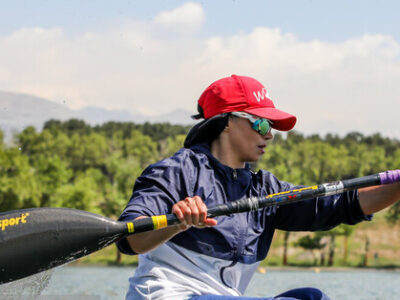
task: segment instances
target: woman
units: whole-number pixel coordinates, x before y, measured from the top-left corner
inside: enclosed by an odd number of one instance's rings
[[[400,196],[400,184],[362,189],[328,197],[322,201],[315,199],[282,206],[269,207],[257,211],[218,217],[214,219],[206,217],[208,207],[246,197],[266,195],[293,189],[293,185],[279,180],[265,169],[254,173],[248,167],[248,162],[256,162],[263,155],[268,141],[272,139],[271,128],[283,131],[293,129],[297,117],[275,108],[263,85],[251,77],[233,75],[214,82],[203,93],[198,101],[199,114],[195,117],[205,119],[192,128],[185,141],[184,147],[173,156],[148,167],[136,181],[131,199],[120,218],[125,221],[173,212],[182,224],[127,237],[118,244],[121,251],[128,254],[139,254],[139,265],[130,283],[127,299],[222,299],[256,299],[242,296],[259,262],[266,257],[275,229],[296,231],[317,230],[327,230],[341,223],[352,224],[371,219],[370,214],[396,201]],[[261,299],[330,299],[323,292],[312,288],[302,288],[286,292],[275,297]]]

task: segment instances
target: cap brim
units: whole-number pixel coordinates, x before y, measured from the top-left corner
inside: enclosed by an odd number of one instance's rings
[[[282,131],[289,131],[295,126],[297,119],[296,117],[290,114],[275,108],[257,107],[255,108],[248,108],[243,110],[243,111],[253,115],[268,119],[273,121],[272,128]]]

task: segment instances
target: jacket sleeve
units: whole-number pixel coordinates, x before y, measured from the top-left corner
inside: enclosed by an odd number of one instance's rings
[[[126,221],[135,219],[140,216],[147,216],[162,215],[170,213],[173,205],[191,194],[190,176],[185,176],[180,162],[172,159],[168,159],[155,164],[148,167],[136,181],[134,186],[132,195],[126,207],[119,218],[119,221]],[[121,239],[116,245],[122,253],[129,254],[136,254],[131,249],[126,239]]]
[[[342,223],[350,225],[353,225],[363,221],[372,219],[372,215],[364,215],[359,204],[358,190],[353,190],[336,195],[314,198],[314,199],[297,202],[292,204],[282,205],[277,207],[275,218],[275,228],[283,230],[294,231],[317,231],[328,230]],[[296,189],[304,186],[294,186],[291,184],[277,180],[273,175],[269,180],[268,184],[275,189],[274,193]]]

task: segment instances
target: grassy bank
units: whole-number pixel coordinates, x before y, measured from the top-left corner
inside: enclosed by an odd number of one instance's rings
[[[337,236],[335,242],[335,250],[333,267],[364,267],[365,256],[367,253],[367,262],[366,267],[377,268],[400,268],[400,225],[394,225],[387,223],[384,217],[386,211],[382,211],[374,216],[372,222],[364,222],[357,224],[353,233],[347,240],[347,254],[346,256],[345,238],[342,236]],[[314,251],[314,255],[317,260],[317,264],[314,263],[314,258],[311,252],[298,247],[292,246],[300,237],[311,233],[295,232],[290,234],[289,240],[288,257],[288,266],[301,267],[320,266],[321,251]],[[272,247],[266,260],[261,263],[265,266],[282,266],[283,248],[283,240],[284,236],[283,232],[277,231],[275,235]],[[327,263],[328,253],[328,249],[324,249],[325,259],[325,266]]]
[[[117,259],[118,253],[117,248],[114,244],[108,247],[92,254],[88,256],[82,258],[70,264],[71,265],[99,265],[122,266],[137,266],[137,256],[123,255],[122,253],[119,260]]]

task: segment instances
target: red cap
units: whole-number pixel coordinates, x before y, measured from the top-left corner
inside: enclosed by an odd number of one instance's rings
[[[278,130],[287,131],[293,128],[296,122],[296,117],[280,110],[276,109],[265,88],[261,83],[251,77],[232,75],[231,77],[227,77],[214,82],[203,92],[198,101],[198,104],[203,111],[201,115],[206,119],[224,113],[238,111],[246,112],[253,115],[271,120],[273,123],[272,127]]]

